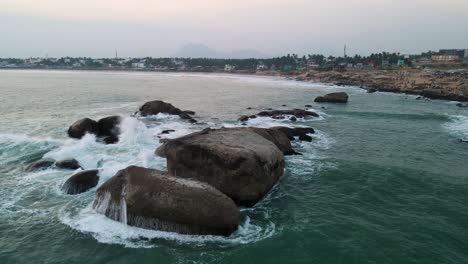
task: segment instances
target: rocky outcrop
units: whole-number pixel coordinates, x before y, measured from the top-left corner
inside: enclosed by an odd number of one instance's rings
[[[229,235],[236,230],[240,220],[240,212],[232,200],[208,184],[196,181],[168,176],[161,171],[133,166],[131,166],[119,172],[98,188],[93,206],[97,212],[104,214],[111,219],[142,228],[181,233],[185,234],[208,235]]]
[[[276,130],[280,131],[285,134],[288,138],[289,140],[293,140],[297,137],[299,137],[300,140],[305,139],[308,137],[304,137],[308,134],[314,134],[315,132],[315,130],[313,128],[309,127],[293,127],[295,128],[287,127],[273,127],[269,129],[272,130]]]
[[[55,165],[57,168],[75,170],[81,168],[81,167],[79,163],[76,159],[67,159],[63,160],[57,161],[56,160]]]
[[[83,137],[87,133],[93,134],[100,138],[100,140],[108,144],[112,144],[118,142],[118,137],[120,133],[120,129],[119,126],[122,119],[120,116],[110,116],[101,119],[97,122],[91,119],[87,118],[82,119],[77,121],[70,126],[68,130],[68,134],[70,137],[79,139]]]
[[[50,159],[41,159],[30,164],[24,169],[26,172],[30,172],[39,170],[43,170],[48,168],[54,165],[55,161],[56,160]]]
[[[324,96],[319,96],[315,98],[314,102],[325,103],[347,103],[349,97],[347,93],[343,92],[338,92],[334,93],[331,93],[327,94]]]
[[[77,173],[73,175],[66,181],[62,187],[62,189],[65,193],[73,195],[78,194],[85,192],[94,187],[98,184],[99,178],[98,174],[99,170],[85,170]]]
[[[80,139],[87,133],[98,135],[99,131],[99,126],[97,122],[91,119],[87,118],[83,118],[75,122],[69,127],[68,132],[69,137],[73,138]]]
[[[154,101],[147,102],[140,107],[139,112],[141,116],[156,115],[162,113],[174,115],[178,115],[184,112],[176,107],[169,103],[160,100],[156,100]]]
[[[183,111],[169,103],[160,100],[156,100],[154,101],[146,102],[145,104],[141,106],[139,110],[139,114],[142,116],[156,115],[160,113],[168,114],[173,115],[178,115],[180,118],[188,120],[191,123],[196,123],[197,121],[192,117],[190,116],[196,114],[194,113],[196,112],[187,110]]]
[[[257,118],[258,116],[263,117],[270,117],[274,119],[284,119],[288,116],[292,116],[289,119],[294,122],[297,121],[297,118],[303,118],[318,117],[320,116],[316,113],[312,111],[300,109],[295,109],[291,110],[271,110],[259,112],[258,114],[249,116],[245,115],[242,115],[238,120],[238,121],[243,122],[245,122],[251,119]]]
[[[216,188],[231,198],[239,205],[252,206],[260,200],[274,185],[283,174],[284,168],[284,156],[282,152],[272,141],[265,139],[264,135],[268,137],[272,136],[262,132],[263,136],[251,129],[233,128],[225,128],[216,130],[208,129],[179,138],[173,139],[159,147],[155,152],[160,156],[167,158],[167,166],[169,173],[178,177],[186,177],[208,183]]]

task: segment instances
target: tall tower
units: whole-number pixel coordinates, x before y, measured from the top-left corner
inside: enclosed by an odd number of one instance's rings
[[[347,48],[345,43],[344,48],[344,58],[347,58]]]
[[[118,59],[118,54],[116,49],[115,52],[115,59]]]

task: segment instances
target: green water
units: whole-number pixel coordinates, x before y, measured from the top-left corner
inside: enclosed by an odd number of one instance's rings
[[[359,89],[300,83],[273,79],[236,76],[138,73],[23,71],[0,71],[0,229],[0,263],[327,263],[468,263],[468,144],[460,143],[459,138],[468,138],[468,113],[451,102],[418,100],[411,96],[382,93],[368,94]],[[242,209],[242,225],[230,238],[187,236],[128,227],[97,214],[89,208],[94,198],[95,189],[81,195],[71,196],[61,193],[60,186],[73,172],[53,169],[27,174],[21,170],[28,163],[43,156],[54,158],[76,158],[87,168],[102,168],[100,184],[118,170],[132,164],[163,169],[166,161],[153,155],[153,151],[159,144],[155,135],[163,129],[173,128],[178,136],[208,127],[233,126],[238,116],[257,112],[265,107],[292,108],[311,104],[323,117],[296,122],[256,119],[248,125],[266,127],[275,125],[312,126],[318,131],[312,143],[294,143],[296,149],[305,155],[288,157],[285,175],[271,193],[253,209]],[[133,113],[144,101],[162,99],[182,108],[196,111],[201,124],[193,126],[171,117],[163,116],[147,122],[148,127],[135,118],[126,118],[122,124],[124,133],[119,144],[104,146],[87,137],[79,141],[66,138],[66,129],[76,119],[84,117],[98,118],[115,113],[126,115]],[[351,101],[345,105],[320,105],[312,103],[315,96],[334,91],[347,91]],[[249,106],[257,109],[246,110]]]

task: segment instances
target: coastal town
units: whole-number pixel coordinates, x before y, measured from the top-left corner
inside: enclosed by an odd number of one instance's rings
[[[174,72],[229,73],[280,76],[300,81],[309,81],[342,85],[358,86],[371,92],[380,91],[415,94],[434,99],[443,99],[459,101],[468,101],[468,49],[443,49],[436,52],[430,51],[415,55],[384,52],[367,56],[346,56],[346,46],[343,56],[305,55],[289,54],[284,56],[266,59],[254,59],[176,58],[123,58],[118,56],[116,51],[114,58],[63,57],[59,58],[46,57],[40,58],[0,58],[0,69],[39,69],[62,70],[91,70],[124,71]]]

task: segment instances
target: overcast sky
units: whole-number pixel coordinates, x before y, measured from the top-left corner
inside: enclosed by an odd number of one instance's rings
[[[224,52],[243,49],[254,49],[267,54],[276,55],[288,53],[306,54],[311,53],[339,55],[343,54],[343,44],[347,44],[349,54],[366,54],[383,51],[399,51],[403,53],[412,53],[443,48],[468,48],[468,0],[238,0],[70,0],[0,0],[0,57],[24,57],[49,55],[50,57],[71,56],[112,57],[117,48],[120,56],[170,56],[189,43],[199,43]]]

